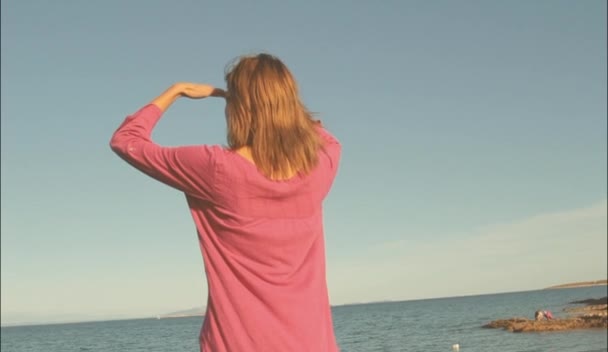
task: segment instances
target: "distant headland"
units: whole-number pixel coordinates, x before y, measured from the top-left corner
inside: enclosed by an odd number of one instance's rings
[[[205,312],[205,307],[198,307],[190,309],[179,311],[161,315],[157,315],[156,317],[157,319],[174,318],[193,317],[200,316],[204,316]]]
[[[545,288],[546,289],[554,289],[569,288],[582,287],[608,285],[608,280],[597,280],[595,281],[590,281],[580,282],[570,283],[552,286]]]

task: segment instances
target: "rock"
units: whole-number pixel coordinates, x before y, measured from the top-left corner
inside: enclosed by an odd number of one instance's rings
[[[574,318],[558,319],[538,321],[525,318],[515,318],[493,321],[483,326],[485,328],[501,328],[511,332],[536,332],[561,331],[579,329],[604,328],[608,328],[608,320],[606,316],[601,317],[597,316],[582,316]]]
[[[597,299],[589,299],[577,301],[570,302],[570,304],[578,304],[597,305],[604,305],[608,304],[608,296],[606,297],[605,297]]]
[[[584,316],[606,316],[608,312],[608,305],[604,304],[600,305],[591,305],[583,307],[576,307],[566,308],[563,310],[570,314],[574,314],[576,313],[581,314]]]
[[[560,331],[580,329],[608,328],[608,304],[591,304],[602,300],[591,300],[580,301],[575,303],[582,303],[588,305],[583,307],[572,307],[564,309],[571,317],[551,319],[550,320],[538,319],[538,312],[536,312],[535,320],[519,317],[507,319],[495,320],[483,326],[485,328],[500,328],[512,332],[532,332],[555,331]]]

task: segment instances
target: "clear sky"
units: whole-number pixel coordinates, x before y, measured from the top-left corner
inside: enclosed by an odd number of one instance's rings
[[[607,203],[606,1],[331,1],[272,2],[134,1],[2,1],[1,16],[1,291],[2,323],[98,319],[149,316],[205,305],[207,288],[195,230],[182,194],[137,172],[110,151],[108,140],[122,120],[176,81],[194,81],[223,86],[224,66],[236,56],[261,51],[276,54],[290,67],[299,82],[304,101],[343,143],[342,167],[324,209],[331,304],[426,298],[535,289],[573,281],[606,279]],[[162,145],[221,144],[226,140],[222,100],[178,101],[155,128],[154,140]]]

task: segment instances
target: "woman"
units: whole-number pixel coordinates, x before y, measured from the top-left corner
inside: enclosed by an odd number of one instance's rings
[[[144,173],[185,193],[197,230],[209,287],[207,309],[200,337],[200,351],[263,351],[318,352],[338,350],[334,335],[326,282],[324,237],[322,219],[322,203],[330,189],[337,171],[341,150],[340,144],[311,115],[300,100],[296,82],[287,67],[278,58],[265,54],[239,58],[226,74],[227,91],[201,84],[177,83],[150,103],[125,120],[112,137],[111,147],[119,156]],[[225,98],[229,148],[205,145],[167,148],[157,145],[150,140],[152,129],[162,115],[178,97],[200,99],[211,96]]]

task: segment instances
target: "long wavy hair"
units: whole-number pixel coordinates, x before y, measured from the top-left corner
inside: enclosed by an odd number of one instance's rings
[[[227,138],[229,147],[234,150],[244,147],[250,147],[253,160],[259,170],[270,179],[285,179],[296,174],[306,174],[316,166],[318,159],[318,151],[322,143],[315,127],[318,122],[313,119],[311,114],[301,101],[295,79],[286,66],[276,57],[265,53],[252,56],[245,56],[238,58],[226,68],[225,79],[227,84],[226,109],[228,131]]]

